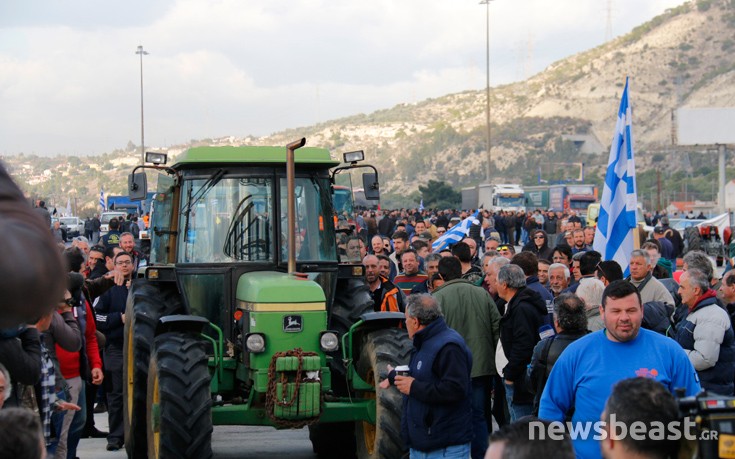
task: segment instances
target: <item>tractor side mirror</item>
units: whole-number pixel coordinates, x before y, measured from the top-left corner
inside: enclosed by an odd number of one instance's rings
[[[377,174],[373,173],[363,173],[363,185],[365,197],[366,200],[379,200],[380,194],[379,184],[377,180]]]
[[[132,201],[141,201],[145,199],[147,194],[147,178],[145,172],[141,172],[137,173],[129,174],[128,183],[128,189],[129,199]]]

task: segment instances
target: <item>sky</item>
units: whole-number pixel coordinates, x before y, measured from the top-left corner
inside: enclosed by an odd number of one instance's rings
[[[369,2],[350,0],[129,0],[125,2],[103,2],[96,0],[25,0],[0,2],[0,155],[28,154],[47,155],[85,155],[105,153],[141,141],[141,61],[135,50],[141,44],[147,53],[142,61],[145,140],[146,150],[203,138],[261,136],[280,131],[464,91],[486,87],[486,6],[475,0],[374,0]],[[525,79],[558,60],[604,43],[610,23],[613,37],[623,34],[684,0],[495,0],[490,3],[490,81],[492,86]]]

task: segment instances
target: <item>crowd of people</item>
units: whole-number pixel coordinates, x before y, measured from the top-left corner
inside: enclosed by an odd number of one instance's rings
[[[63,287],[53,306],[45,309],[31,320],[0,331],[0,408],[0,424],[6,414],[24,425],[38,427],[40,446],[47,456],[62,459],[75,459],[80,438],[107,438],[107,451],[121,450],[124,441],[122,395],[122,341],[127,292],[136,271],[146,263],[146,257],[136,249],[137,232],[121,231],[121,228],[139,228],[133,218],[127,221],[111,220],[108,233],[93,242],[85,236],[74,237],[70,245],[57,241],[57,257],[61,262],[54,278],[62,281]],[[94,413],[108,411],[110,432],[99,431],[94,424]],[[0,445],[1,457],[42,457],[42,455],[5,455],[17,450],[16,446],[6,449]],[[48,212],[40,204],[35,212]],[[25,431],[18,439],[31,434]]]
[[[728,270],[720,280],[709,257],[701,251],[683,252],[679,233],[669,227],[666,216],[659,217],[655,231],[630,256],[630,264],[624,267],[593,250],[595,231],[574,214],[538,211],[527,213],[481,211],[463,238],[445,248],[441,237],[469,216],[470,212],[364,211],[356,221],[362,242],[354,245],[361,251],[376,309],[404,311],[408,333],[415,344],[408,375],[397,375],[392,367],[382,385],[386,390],[392,385],[404,395],[403,436],[414,457],[531,457],[553,453],[552,457],[675,457],[679,442],[654,439],[635,441],[617,438],[607,441],[566,437],[560,442],[529,441],[529,425],[557,422],[594,423],[616,415],[618,420],[649,422],[658,418],[650,399],[665,393],[664,417],[678,413],[672,393],[679,387],[689,396],[704,390],[711,394],[733,396],[735,373],[735,337],[732,324],[735,317],[735,274]],[[624,416],[626,409],[641,416]],[[493,420],[501,429],[492,433]]]
[[[610,434],[599,440],[591,438],[530,439],[537,424],[551,428],[555,422],[592,423],[614,419],[627,423],[678,420],[674,389],[691,396],[701,391],[731,397],[735,391],[735,273],[728,271],[719,279],[708,255],[698,251],[683,252],[680,234],[669,227],[665,216],[659,217],[655,231],[630,254],[630,264],[624,267],[593,250],[595,232],[573,213],[545,211],[523,212],[481,211],[463,239],[444,245],[442,237],[470,216],[470,212],[388,211],[363,211],[355,221],[359,234],[339,240],[340,254],[348,260],[362,261],[376,310],[404,312],[406,329],[414,345],[407,375],[389,367],[380,387],[403,393],[402,434],[412,457],[515,457],[675,457],[679,444],[666,438],[631,439]],[[106,437],[108,451],[123,448],[122,396],[123,334],[128,287],[147,258],[136,249],[136,232],[124,230],[139,225],[133,219],[111,220],[109,234],[96,238],[94,233],[74,238],[70,246],[58,245],[36,269],[47,287],[44,297],[26,286],[26,307],[10,287],[0,322],[0,428],[13,435],[0,436],[1,457],[48,456],[73,459],[81,437]],[[100,432],[94,425],[95,401],[107,407],[110,432]],[[25,229],[53,228],[39,220],[27,223]],[[7,193],[7,175],[0,169],[0,191]],[[0,214],[7,214],[0,201]]]

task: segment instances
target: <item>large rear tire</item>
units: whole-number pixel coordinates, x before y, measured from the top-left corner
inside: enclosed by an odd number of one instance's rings
[[[380,374],[385,372],[388,364],[394,367],[408,364],[412,345],[405,330],[392,328],[373,331],[364,337],[359,359],[357,363],[357,372],[365,381],[374,385],[376,392],[366,392],[358,395],[376,398],[376,424],[365,422],[355,422],[355,431],[358,459],[387,459],[400,458],[406,454],[407,450],[401,438],[401,418],[403,398],[396,388],[383,389],[379,387]]]
[[[685,249],[685,253],[695,250],[702,250],[702,239],[700,233],[699,227],[693,226],[685,229],[684,238]]]
[[[126,451],[130,459],[147,458],[146,419],[145,413],[148,373],[151,349],[155,334],[156,324],[161,317],[173,314],[181,309],[180,297],[174,292],[167,292],[142,279],[137,279],[132,282],[127,302],[124,331],[125,340],[123,374],[123,408]]]
[[[211,441],[212,431],[210,383],[210,374],[208,368],[208,359],[204,349],[204,344],[194,335],[188,333],[173,332],[160,335],[155,339],[155,348],[150,360],[146,409],[147,421],[148,459],[207,459],[212,457]]]

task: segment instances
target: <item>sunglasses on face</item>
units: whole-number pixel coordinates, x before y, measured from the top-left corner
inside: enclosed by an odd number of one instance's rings
[[[71,307],[75,306],[75,302],[73,298],[69,297],[71,298],[61,300],[60,303],[61,304],[65,304]]]

